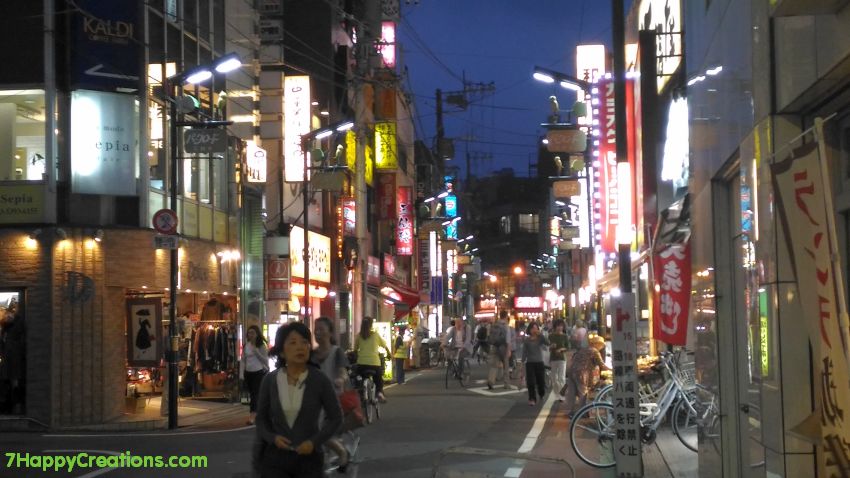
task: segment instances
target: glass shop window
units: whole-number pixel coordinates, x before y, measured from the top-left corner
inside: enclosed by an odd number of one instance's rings
[[[539,220],[537,214],[520,214],[518,227],[520,232],[535,233],[539,233]]]
[[[46,173],[45,142],[45,99],[43,90],[0,90],[0,181],[25,180],[44,180]]]

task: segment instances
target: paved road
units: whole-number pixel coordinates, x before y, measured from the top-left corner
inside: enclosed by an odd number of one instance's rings
[[[498,389],[491,394],[483,383],[485,368],[476,364],[473,368],[473,385],[465,390],[455,381],[445,388],[443,369],[434,369],[408,374],[408,384],[388,387],[388,403],[384,406],[382,420],[358,431],[361,438],[358,465],[351,468],[347,475],[374,478],[407,477],[430,477],[437,464],[442,473],[454,472],[456,476],[529,476],[521,471],[528,464],[499,454],[534,449],[537,434],[542,433],[546,412],[538,419],[544,406],[529,407],[524,391]],[[238,427],[230,430],[181,431],[156,433],[55,435],[51,434],[1,434],[0,445],[2,452],[28,452],[32,454],[63,454],[86,450],[93,455],[107,455],[130,451],[135,455],[207,455],[209,467],[205,470],[169,469],[146,470],[130,469],[88,469],[46,474],[36,470],[7,469],[7,455],[0,456],[0,476],[19,477],[63,476],[83,478],[98,476],[109,478],[145,476],[170,477],[206,476],[228,478],[247,476],[253,432],[249,427]],[[440,455],[447,448],[463,446],[489,450],[485,456],[464,454]],[[535,465],[535,474],[545,470],[564,477],[571,476],[566,467]],[[537,421],[536,432],[528,436]]]

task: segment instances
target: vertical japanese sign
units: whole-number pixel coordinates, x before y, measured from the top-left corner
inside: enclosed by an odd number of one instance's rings
[[[445,204],[445,213],[447,218],[454,218],[458,216],[457,203],[457,198],[454,194],[450,194],[444,198]],[[455,240],[458,238],[458,228],[457,221],[453,221],[445,227],[446,239]]]
[[[396,124],[392,122],[375,123],[375,155],[376,167],[379,169],[398,169],[398,158],[396,136]]]
[[[284,89],[285,93],[284,100],[284,157],[285,163],[284,176],[286,182],[303,182],[305,162],[302,150],[301,141],[301,136],[310,132],[310,78],[306,76],[286,76],[284,80]]]
[[[420,299],[425,303],[430,303],[431,278],[430,257],[429,240],[427,234],[418,239],[418,253],[419,257],[418,272],[418,282],[420,293]]]
[[[280,258],[266,255],[264,273],[265,271],[265,290],[266,300],[289,300],[291,296],[291,271],[289,258]]]
[[[771,166],[774,186],[779,204],[780,217],[796,278],[803,318],[808,329],[812,352],[813,367],[812,380],[815,385],[815,413],[809,420],[820,425],[820,435],[810,437],[818,446],[818,476],[850,476],[850,418],[847,407],[850,402],[850,386],[847,356],[848,329],[845,298],[840,296],[845,290],[839,269],[840,257],[837,248],[830,200],[832,193],[828,187],[829,181],[822,166],[827,159],[819,157],[819,143],[811,143],[794,150],[786,159]]]
[[[414,242],[413,232],[412,189],[408,186],[401,186],[397,188],[397,214],[396,241],[397,255],[405,256],[409,256],[413,254],[413,240]]]
[[[378,176],[378,219],[383,220],[394,219],[396,211],[396,178],[395,173],[380,173]]]
[[[682,346],[686,345],[691,288],[691,264],[690,243],[683,245],[670,245],[653,257],[653,271],[655,283],[654,302],[653,335],[655,339],[669,344]]]
[[[640,402],[638,393],[639,387],[637,372],[635,294],[624,293],[613,302],[612,347],[612,360],[614,379],[613,399],[615,436],[614,441],[614,457],[616,462],[617,476],[624,477],[634,477],[643,476],[642,469],[640,419]]]
[[[343,229],[343,236],[355,236],[356,224],[355,198],[349,197],[345,197],[341,199],[342,203]]]
[[[621,213],[618,197],[619,189],[617,174],[617,160],[615,105],[615,83],[612,77],[608,76],[599,81],[593,101],[594,109],[598,108],[598,123],[593,130],[594,142],[599,142],[594,153],[595,158],[593,166],[598,175],[597,192],[599,193],[595,206],[596,211],[595,218],[601,226],[599,242],[603,251],[607,253],[617,252],[617,227],[622,216],[630,216]],[[635,125],[634,108],[627,108],[627,137],[634,141],[634,131]],[[634,79],[628,78],[626,82],[627,98],[634,99]],[[634,172],[634,155],[630,154],[628,159]]]

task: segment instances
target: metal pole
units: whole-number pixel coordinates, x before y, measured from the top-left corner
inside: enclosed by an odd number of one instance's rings
[[[170,280],[169,329],[169,345],[167,353],[168,367],[168,429],[175,429],[178,425],[177,391],[178,383],[178,365],[177,361],[178,349],[178,339],[176,323],[176,305],[177,297],[179,257],[179,248],[170,249]],[[166,77],[163,81],[164,91],[168,94],[172,86],[178,86],[177,94],[170,100],[170,113],[171,119],[169,140],[170,160],[170,183],[169,187],[170,203],[170,209],[177,215],[178,161],[178,114],[176,102],[182,91],[181,85],[171,85]]]
[[[312,315],[310,309],[310,264],[309,241],[308,231],[309,227],[309,196],[308,192],[309,180],[309,157],[307,148],[309,143],[308,139],[302,139],[302,151],[304,159],[304,167],[302,193],[303,197],[303,226],[304,224],[303,241],[304,245],[303,250],[304,278],[304,322],[312,331],[312,322],[311,324]]]
[[[615,118],[617,163],[628,162],[628,144],[626,124],[626,85],[624,11],[623,0],[612,0],[613,43],[615,94]],[[620,275],[620,290],[624,293],[632,293],[631,262],[631,246],[627,244],[620,244],[618,248]]]

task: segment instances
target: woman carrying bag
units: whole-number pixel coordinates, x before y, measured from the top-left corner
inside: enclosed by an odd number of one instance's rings
[[[269,370],[269,365],[268,350],[265,339],[261,333],[259,327],[255,325],[250,325],[246,334],[246,341],[243,347],[242,359],[240,362],[240,376],[244,381],[249,392],[250,400],[250,414],[247,424],[250,425],[254,424],[256,417],[257,398],[263,378]]]

